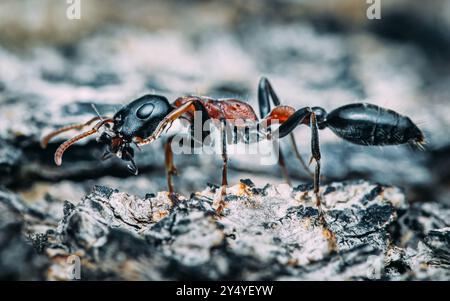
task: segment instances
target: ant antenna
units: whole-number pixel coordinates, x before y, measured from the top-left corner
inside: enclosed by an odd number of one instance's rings
[[[104,121],[104,119],[100,114],[94,103],[91,103],[91,106],[94,110],[97,115],[101,121]],[[109,123],[107,124],[104,125],[109,129],[110,127]],[[109,136],[111,136],[107,133],[105,133]]]
[[[97,115],[102,122],[104,120],[102,116],[100,114],[95,105],[96,104],[91,103],[91,105]]]

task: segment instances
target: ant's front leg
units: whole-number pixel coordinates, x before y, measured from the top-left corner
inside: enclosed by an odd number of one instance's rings
[[[172,135],[164,142],[165,160],[166,174],[168,191],[172,194],[174,193],[174,188],[173,184],[172,177],[178,175],[178,171],[174,164],[172,144],[174,139],[177,135]],[[190,143],[191,153],[195,153],[194,150],[195,147],[198,147],[199,143],[190,137],[185,135],[181,136],[178,136],[178,138],[176,142],[181,143],[187,141]],[[178,140],[180,137],[184,138],[180,141]]]
[[[167,183],[169,194],[173,194],[174,193],[174,189],[172,180],[172,176],[177,175],[177,170],[173,162],[173,153],[171,144],[175,136],[176,135],[171,135],[166,141],[164,146],[165,152],[165,161],[166,173]]]
[[[150,143],[159,138],[166,129],[170,128],[170,125],[176,120],[183,117],[184,114],[190,112],[194,115],[191,121],[195,125],[194,118],[200,118],[202,127],[200,130],[202,134],[200,141],[195,141],[195,132],[191,138],[191,148],[193,148],[195,144],[202,144],[204,139],[210,132],[203,130],[203,126],[210,118],[206,109],[202,103],[197,98],[192,98],[183,103],[175,103],[175,107],[173,111],[168,114],[158,125],[152,134],[148,137],[144,139],[136,137],[137,142],[137,146],[142,146]],[[167,180],[169,195],[172,201],[176,200],[172,182],[172,176],[176,174],[176,169],[173,163],[173,154],[171,145],[175,136],[171,136],[166,142],[165,147],[165,154],[166,156],[165,163],[167,171]],[[192,128],[193,132],[194,128]]]

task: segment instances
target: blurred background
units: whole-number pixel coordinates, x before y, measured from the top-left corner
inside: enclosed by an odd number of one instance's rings
[[[381,1],[380,19],[367,19],[369,4],[361,0],[332,0],[218,1],[196,0],[152,1],[80,0],[80,19],[68,19],[67,12],[72,4],[57,0],[2,0],[0,4],[0,182],[3,187],[14,191],[27,201],[45,206],[50,200],[78,202],[93,185],[102,184],[141,196],[166,189],[162,141],[157,141],[137,154],[140,176],[131,176],[119,160],[99,161],[103,148],[92,139],[81,142],[66,152],[62,168],[53,164],[53,153],[60,143],[72,133],[57,139],[44,151],[39,146],[39,138],[59,126],[85,121],[94,116],[91,104],[95,104],[102,114],[112,114],[121,106],[146,93],[159,93],[173,100],[178,96],[192,93],[216,97],[235,97],[251,103],[257,111],[256,90],[261,75],[269,78],[283,103],[298,108],[305,106],[321,106],[329,111],[345,104],[362,101],[371,102],[410,116],[425,132],[428,144],[425,151],[414,151],[407,146],[367,147],[352,145],[341,140],[328,130],[321,131],[324,182],[330,182],[362,178],[403,188],[410,202],[438,201],[449,205],[450,138],[448,131],[450,120],[450,1],[436,0],[426,5],[420,0],[399,0]],[[176,190],[187,195],[204,188],[206,183],[220,184],[220,158],[213,156],[177,156],[175,161],[180,173],[175,182]],[[242,178],[250,178],[258,185],[283,182],[278,166],[260,166],[253,157],[237,155],[230,158],[230,185]],[[289,169],[295,185],[311,183],[285,141],[281,144],[285,150]],[[309,132],[306,127],[295,131],[303,157],[309,158]]]

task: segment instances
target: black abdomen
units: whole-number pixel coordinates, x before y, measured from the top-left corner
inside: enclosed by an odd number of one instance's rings
[[[418,142],[423,140],[423,135],[416,125],[407,117],[399,114],[394,111],[365,103],[356,103],[341,107],[331,112],[327,115],[326,122],[329,128],[337,135],[344,139],[353,143],[364,145],[396,145],[414,141]]]

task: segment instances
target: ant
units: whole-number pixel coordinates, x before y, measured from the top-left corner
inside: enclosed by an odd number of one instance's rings
[[[150,143],[159,138],[165,129],[169,128],[176,119],[185,118],[193,124],[195,114],[200,113],[202,125],[210,119],[219,120],[222,125],[222,175],[221,198],[216,211],[219,216],[224,208],[227,183],[227,167],[228,157],[226,149],[227,143],[237,143],[236,139],[227,140],[227,132],[224,125],[225,121],[243,120],[258,125],[267,122],[278,121],[280,125],[276,130],[277,137],[281,138],[290,135],[295,154],[304,168],[309,172],[308,167],[301,157],[292,132],[299,125],[309,126],[311,133],[311,157],[309,164],[315,161],[315,169],[313,174],[313,184],[316,203],[322,222],[324,222],[319,191],[320,185],[321,156],[319,144],[319,130],[329,128],[339,137],[355,144],[371,146],[396,145],[408,143],[422,148],[425,141],[423,133],[409,118],[391,110],[367,103],[355,103],[342,106],[328,113],[322,107],[305,107],[297,110],[289,106],[282,105],[269,80],[263,76],[258,85],[258,101],[261,121],[257,116],[253,108],[248,104],[236,99],[215,99],[197,96],[186,96],[176,99],[172,104],[163,96],[150,94],[139,98],[124,106],[111,118],[98,116],[85,123],[67,126],[54,131],[44,137],[41,142],[42,147],[46,147],[50,140],[58,134],[75,129],[80,130],[96,122],[93,128],[74,137],[61,144],[55,153],[54,159],[57,166],[61,165],[64,152],[74,143],[95,133],[100,132],[97,141],[107,145],[107,151],[103,156],[104,160],[114,155],[129,163],[127,168],[136,176],[138,172],[134,158],[132,143],[139,147]],[[166,166],[169,195],[173,195],[172,176],[176,174],[176,169],[173,163],[172,140],[175,136],[170,136],[165,143]],[[288,183],[290,183],[283,154],[280,149],[278,163]],[[201,140],[191,135],[191,142],[201,146],[209,131],[204,129]],[[275,135],[269,130],[264,136],[270,139]],[[271,103],[275,106],[271,111]],[[246,143],[252,143],[247,138]]]

